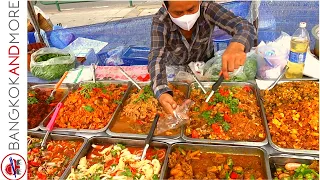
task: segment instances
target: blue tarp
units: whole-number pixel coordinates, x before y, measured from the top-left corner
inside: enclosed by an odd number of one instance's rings
[[[300,21],[307,22],[307,28],[310,34],[311,40],[311,47],[312,49],[316,41],[311,34],[311,30],[315,25],[319,24],[319,1],[261,1],[260,7],[258,37],[259,42],[262,41],[272,41],[279,37],[281,30],[291,35],[298,27]],[[152,16],[141,17],[133,18],[110,22],[64,29],[54,31],[55,33],[59,32],[61,33],[68,32],[73,34],[75,38],[82,37],[101,41],[108,42],[107,50],[115,48],[119,46],[139,46],[150,47],[150,33]],[[247,17],[250,7],[250,1],[242,1],[223,4],[226,8],[243,17]],[[47,32],[49,38],[52,32]],[[35,78],[29,78],[29,81],[37,79]]]

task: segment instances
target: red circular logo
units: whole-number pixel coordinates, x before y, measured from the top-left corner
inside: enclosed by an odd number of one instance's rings
[[[14,153],[10,154],[9,154],[5,157],[4,158],[1,163],[1,171],[5,178],[9,179],[10,180],[18,180],[22,178],[26,173],[27,169],[27,164],[25,160],[21,155]]]

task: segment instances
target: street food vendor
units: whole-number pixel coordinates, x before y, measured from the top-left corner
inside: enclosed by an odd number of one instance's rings
[[[210,1],[172,1],[164,1],[163,5],[153,18],[151,30],[151,49],[149,55],[149,61],[148,68],[151,78],[151,84],[155,95],[167,113],[172,113],[177,105],[173,98],[173,94],[167,83],[167,79],[166,66],[187,65],[191,62],[201,61],[205,62],[211,58],[214,53],[212,41],[212,35],[215,25],[226,31],[233,36],[222,57],[222,67],[221,72],[227,80],[229,77],[228,72],[232,72],[245,63],[246,56],[246,52],[249,52],[253,45],[256,34],[254,26],[246,20],[236,16],[230,11],[218,4]]]

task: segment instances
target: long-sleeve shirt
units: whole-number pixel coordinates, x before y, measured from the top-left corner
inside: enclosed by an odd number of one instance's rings
[[[190,44],[181,33],[178,26],[172,22],[168,13],[163,7],[156,13],[153,19],[151,30],[151,47],[149,55],[148,71],[149,71],[151,78],[151,84],[156,98],[159,98],[161,94],[168,93],[172,95],[172,91],[168,86],[166,68],[166,66],[185,66],[192,62],[201,61],[205,61],[212,56],[213,50],[212,35],[215,25],[224,30],[234,37],[229,42],[239,42],[245,46],[245,52],[249,52],[253,46],[254,40],[256,37],[256,32],[254,26],[246,20],[236,16],[230,11],[226,9],[217,3],[205,1],[201,3],[200,10],[200,15],[195,25]]]

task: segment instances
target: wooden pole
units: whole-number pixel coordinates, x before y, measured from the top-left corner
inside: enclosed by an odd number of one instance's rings
[[[34,28],[37,33],[38,36],[41,43],[45,44],[43,39],[40,33],[40,27],[38,21],[37,15],[35,13],[34,7],[31,2],[32,1],[27,1],[28,12],[30,19],[30,21]]]

